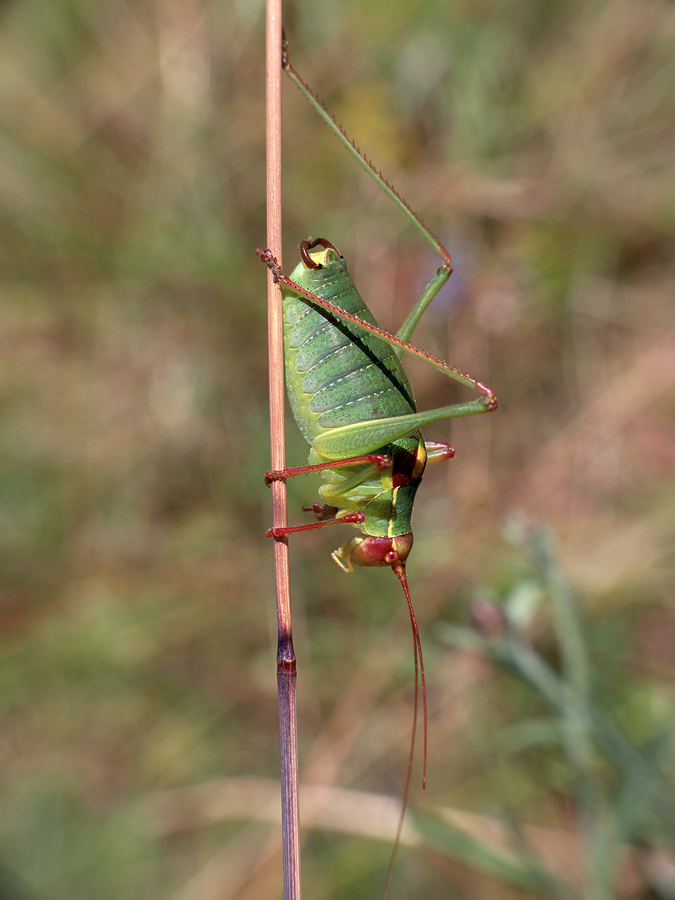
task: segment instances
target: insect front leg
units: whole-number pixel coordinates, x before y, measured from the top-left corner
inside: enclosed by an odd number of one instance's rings
[[[289,534],[298,533],[317,529],[336,524],[361,524],[366,520],[366,515],[362,511],[346,512],[342,515],[338,514],[335,518],[321,520],[313,523],[302,524],[297,526],[275,527],[270,527],[266,533],[266,537],[283,537]]]
[[[373,475],[392,466],[392,461],[388,456],[381,454],[370,454],[328,462],[292,468],[266,473],[265,482],[270,486],[274,480],[284,480],[289,477],[355,465],[364,466],[357,474],[340,482],[333,492],[338,496],[347,486],[351,489],[370,479]],[[366,517],[362,511],[347,511],[339,512],[339,508],[328,504],[314,503],[311,508],[303,508],[303,511],[313,511],[319,521],[298,526],[272,527],[266,533],[266,537],[282,537],[289,534],[312,530],[334,524],[362,524]],[[329,486],[325,484],[322,493],[328,498]]]

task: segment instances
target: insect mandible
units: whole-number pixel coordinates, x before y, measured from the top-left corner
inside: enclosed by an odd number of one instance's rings
[[[358,293],[339,250],[327,238],[305,239],[299,245],[301,260],[288,278],[269,249],[256,251],[282,288],[286,388],[296,422],[310,446],[308,465],[269,472],[265,483],[320,471],[326,483],[319,490],[323,502],[314,503],[315,523],[269,529],[266,536],[277,537],[338,524],[350,524],[360,531],[331,554],[336,563],[348,573],[356,566],[390,566],[403,586],[411,618],[415,660],[415,707],[409,769],[404,800],[407,796],[413,752],[417,708],[418,660],[421,673],[424,714],[424,781],[426,777],[426,695],[420,638],[406,577],[406,561],[413,544],[411,517],[414,499],[427,463],[450,459],[455,451],[447,444],[423,440],[420,428],[436,421],[495,410],[498,403],[491,389],[458,369],[408,343],[422,315],[452,273],[451,256],[414,211],[356,147],[289,62],[287,44],[284,37],[283,68],[347,148],[438,252],[442,261],[396,336],[382,330]],[[401,361],[404,353],[413,355],[480,394],[480,398],[419,413]]]

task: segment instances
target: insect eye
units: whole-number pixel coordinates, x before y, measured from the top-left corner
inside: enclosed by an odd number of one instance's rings
[[[392,564],[398,560],[398,554],[395,550],[391,550],[390,552],[386,554],[385,558],[386,564]]]

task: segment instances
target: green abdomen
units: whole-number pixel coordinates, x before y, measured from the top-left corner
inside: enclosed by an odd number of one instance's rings
[[[312,445],[317,436],[327,430],[376,419],[405,415],[416,411],[411,387],[399,361],[390,345],[311,306],[309,302],[284,290],[284,332],[287,390],[295,418],[307,441]],[[293,281],[370,324],[377,323],[355,288],[341,257],[321,268],[309,269],[301,262],[290,276]]]

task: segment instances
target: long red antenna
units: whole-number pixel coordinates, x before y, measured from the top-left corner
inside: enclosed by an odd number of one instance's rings
[[[422,788],[426,787],[427,757],[427,704],[425,674],[420,637],[416,618],[408,587],[405,566],[403,562],[397,561],[391,566],[402,585],[408,605],[413,635],[415,677],[414,678],[414,704],[411,740],[407,772],[403,796],[403,802],[398,824],[394,845],[387,874],[382,900],[387,900],[388,892],[399,845],[408,802],[412,773],[416,735],[418,708],[418,688],[421,672],[421,677],[423,704],[423,722],[424,740]]]
[[[393,564],[392,568],[402,585],[408,605],[413,635],[415,654],[415,709],[414,726],[416,725],[418,686],[418,654],[419,656],[419,671],[421,677],[423,705],[424,741],[423,768],[423,779],[422,786],[426,788],[427,758],[427,700],[425,674],[421,643],[416,617],[409,591],[406,574],[405,563],[399,561]],[[412,752],[414,748],[415,728],[413,726],[413,733],[411,741],[410,768],[412,764]]]

